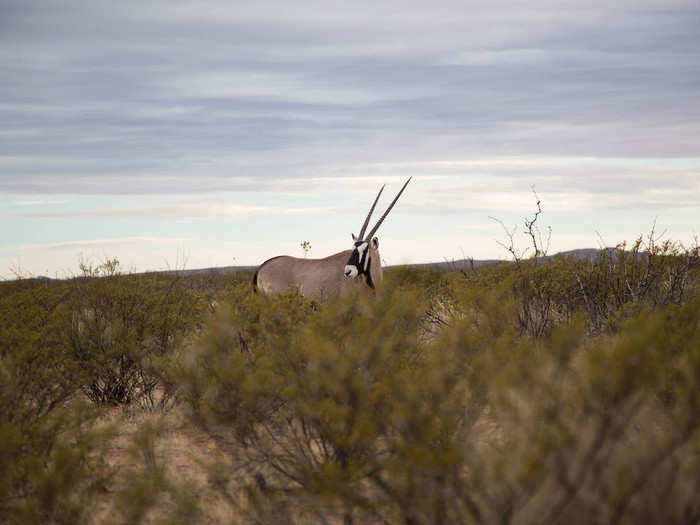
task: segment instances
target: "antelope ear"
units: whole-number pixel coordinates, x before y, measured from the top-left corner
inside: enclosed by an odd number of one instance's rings
[[[355,243],[358,239],[355,235],[354,233],[351,233],[352,238]]]
[[[374,237],[371,242],[372,244],[372,248],[376,250],[377,249],[379,244],[378,239],[377,237]]]

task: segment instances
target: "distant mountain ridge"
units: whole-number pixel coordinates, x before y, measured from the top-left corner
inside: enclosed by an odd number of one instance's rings
[[[415,268],[434,268],[443,271],[468,267],[472,267],[477,268],[503,262],[509,262],[509,259],[485,259],[483,260],[462,259],[457,260],[438,262],[410,264],[400,264],[387,266],[386,268],[408,267]],[[156,272],[170,274],[177,273],[183,275],[194,275],[212,273],[216,273],[225,274],[243,272],[254,272],[259,266],[227,266],[223,267],[214,267],[198,269],[170,270]],[[582,248],[561,252],[543,257],[546,260],[559,256],[572,258],[579,260],[588,260],[593,258],[602,250],[594,248]]]
[[[484,266],[512,261],[508,259],[486,259],[482,260],[472,259],[449,260],[440,262],[409,264],[399,264],[387,266],[386,268],[408,267],[413,268],[433,268],[441,271],[458,270],[465,268],[479,268]],[[194,269],[170,270],[160,270],[141,272],[136,272],[135,275],[151,273],[170,274],[177,274],[185,276],[200,275],[213,273],[220,274],[230,274],[242,272],[253,273],[259,266],[244,265],[242,266],[235,266],[213,267]],[[589,260],[594,258],[603,250],[615,250],[615,248],[607,248],[603,249],[591,248],[582,248],[561,252],[543,257],[546,261],[557,256],[562,256],[579,260]],[[53,278],[39,275],[33,278],[41,280],[52,280]]]

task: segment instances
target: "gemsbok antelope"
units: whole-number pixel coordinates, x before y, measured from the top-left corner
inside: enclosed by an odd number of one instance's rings
[[[380,189],[371,207],[358,236],[352,234],[353,248],[319,259],[309,259],[286,256],[278,256],[270,259],[261,264],[254,275],[253,282],[257,289],[267,293],[283,291],[296,288],[304,297],[325,298],[340,294],[354,286],[364,285],[373,289],[382,281],[381,259],[378,249],[378,238],[373,236],[396,203],[411,179],[409,178],[376,224],[365,237],[365,231],[384,187]]]

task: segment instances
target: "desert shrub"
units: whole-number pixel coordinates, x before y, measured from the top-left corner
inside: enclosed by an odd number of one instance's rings
[[[70,281],[71,289],[69,304],[71,318],[67,330],[75,361],[79,363],[88,380],[82,389],[94,403],[126,405],[135,402],[150,408],[167,405],[171,393],[158,374],[158,362],[171,356],[184,338],[198,327],[207,304],[206,299],[177,274],[167,275],[154,274],[125,275],[120,272],[118,262],[115,258],[97,266],[81,265],[82,275]]]
[[[543,238],[539,226],[542,213],[541,201],[533,185],[532,192],[536,202],[536,209],[532,215],[523,218],[521,228],[528,245],[522,250],[516,240],[517,225],[510,231],[501,220],[491,217],[504,228],[505,242],[498,242],[512,258],[507,285],[512,291],[518,306],[518,323],[521,333],[537,338],[549,333],[557,323],[568,320],[579,310],[585,311],[590,331],[595,334],[615,330],[621,321],[633,317],[646,308],[659,309],[671,304],[681,304],[697,297],[700,290],[700,246],[697,236],[689,247],[669,239],[663,240],[665,232],[657,233],[655,221],[646,237],[642,234],[628,247],[625,241],[612,248],[605,248],[586,254],[582,257],[547,256],[552,231],[551,226],[546,227],[547,235]],[[473,285],[473,272],[467,272],[463,269],[460,273]]]
[[[189,290],[196,298],[207,306],[207,310],[211,313],[215,312],[219,304],[237,304],[240,299],[252,291],[252,285],[253,271],[224,272],[218,271],[209,271],[207,272],[197,272],[193,274],[170,274],[177,276],[182,282],[182,286]]]
[[[0,354],[5,366],[1,367],[8,380],[3,381],[5,397],[3,405],[8,412],[24,405],[14,400],[25,399],[31,407],[32,417],[40,418],[69,399],[79,387],[82,376],[65,343],[62,333],[70,317],[66,305],[70,292],[67,286],[34,280],[22,280],[12,283],[3,283],[3,292],[0,296]]]
[[[427,296],[433,296],[445,292],[444,274],[437,269],[431,268],[415,268],[408,266],[401,266],[389,268],[384,270],[384,281],[381,288],[393,289],[399,287],[412,287]]]
[[[186,408],[186,429],[194,425],[214,438],[224,459],[208,468],[209,482],[234,522],[347,523],[698,523],[700,516],[696,495],[700,487],[700,396],[700,307],[697,253],[672,244],[658,250],[605,251],[585,260],[540,257],[448,274],[419,269],[390,269],[378,293],[350,295],[322,305],[292,293],[272,295],[253,293],[247,276],[122,275],[115,264],[83,269],[84,276],[68,281],[19,281],[0,284],[0,521],[22,523],[78,523],[86,521],[105,485],[109,485],[116,522],[215,522],[185,476],[169,472],[167,455],[157,444],[165,430],[158,417],[148,418],[136,432],[129,457],[138,467],[121,469],[117,484],[101,459],[108,435],[95,423],[101,404],[133,402],[146,409],[156,403],[142,401],[160,388]],[[95,398],[95,380],[103,391],[119,393],[116,397]],[[80,402],[82,392],[98,402],[90,409]],[[119,394],[124,386],[131,388],[130,397]]]
[[[444,326],[449,323],[448,319],[453,315],[455,306],[455,297],[445,273],[433,268],[415,268],[404,266],[400,267],[390,268],[385,271],[385,279],[378,293],[382,294],[387,293],[391,294],[396,288],[410,289],[426,303],[426,310],[421,319],[421,323],[425,337],[432,337]]]
[[[210,480],[241,516],[254,522],[465,523],[597,522],[692,522],[700,517],[695,495],[700,483],[698,381],[700,377],[700,303],[696,300],[657,311],[647,306],[633,318],[620,321],[616,332],[592,338],[584,312],[570,313],[537,337],[523,336],[517,320],[518,300],[505,287],[461,295],[461,313],[431,339],[421,337],[426,302],[417,291],[398,286],[372,297],[352,296],[315,308],[298,295],[249,296],[237,311],[222,313],[177,372],[193,422],[217,438],[229,460],[211,467]],[[485,281],[498,280],[503,268],[494,268]]]
[[[448,302],[449,307],[438,313],[438,324],[444,325],[462,313],[462,305],[471,305],[478,294],[499,293],[504,301],[515,300],[514,320],[521,334],[536,338],[544,337],[558,324],[569,322],[579,312],[585,315],[589,330],[593,335],[616,330],[620,322],[634,317],[646,309],[658,310],[672,304],[683,304],[700,296],[700,249],[697,245],[687,248],[678,243],[670,241],[658,243],[652,232],[647,238],[639,237],[628,250],[625,242],[612,249],[599,250],[585,258],[564,257],[560,255],[549,257],[539,255],[526,259],[516,258],[511,262],[506,262],[472,271],[453,272],[446,277],[450,285],[449,298],[460,297],[466,299]]]
[[[188,365],[179,373],[196,421],[229,446],[233,458],[245,465],[233,467],[241,474],[237,479],[218,480],[224,491],[231,482],[238,482],[240,490],[251,495],[243,509],[264,520],[293,518],[303,506],[318,506],[312,513],[354,513],[353,506],[363,503],[360,494],[345,489],[366,482],[372,464],[379,460],[383,447],[377,437],[384,429],[376,424],[393,403],[387,386],[410,369],[419,356],[416,336],[419,311],[411,298],[387,294],[380,302],[363,295],[322,308],[313,315],[311,305],[297,294],[276,296],[249,296],[249,303],[242,306],[247,316],[234,312],[217,320]],[[393,312],[383,323],[374,313],[383,309]],[[258,500],[255,492],[264,489],[265,494],[275,494],[270,500]],[[331,510],[324,509],[324,500]]]
[[[0,299],[0,523],[80,523],[84,521],[93,497],[99,491],[109,474],[101,462],[101,448],[108,433],[108,429],[96,430],[94,426],[98,413],[75,398],[85,378],[62,334],[70,319],[67,299],[71,290],[63,283],[27,279],[2,284]]]
[[[503,469],[502,479],[494,479],[504,492],[494,503],[498,512],[506,508],[512,521],[587,522],[593,517],[597,522],[618,523],[662,522],[677,523],[691,522],[700,518],[700,508],[691,493],[697,489],[700,480],[697,455],[699,414],[696,390],[700,344],[700,303],[696,301],[664,312],[644,313],[635,319],[621,324],[616,334],[589,340],[576,325],[560,327],[526,360],[509,372],[515,376],[494,400],[494,412],[502,423],[505,438],[494,463]]]
[[[0,426],[0,523],[36,524],[51,523],[75,524],[87,522],[96,496],[102,493],[111,474],[103,460],[104,446],[111,433],[108,429],[99,430],[94,426],[97,416],[93,408],[78,403],[70,407],[57,408],[41,418],[27,419],[26,409],[15,409],[10,416],[2,415]]]
[[[298,294],[291,293],[272,296],[249,293],[233,306],[223,307],[197,345],[197,352],[189,352],[183,359],[187,373],[177,370],[172,382],[182,385],[188,402],[194,407],[201,423],[206,424],[209,420],[226,422],[234,427],[237,434],[242,435],[258,420],[265,419],[268,413],[275,408],[277,401],[272,393],[249,398],[245,396],[246,389],[258,386],[268,388],[273,392],[284,370],[295,366],[291,350],[292,341],[301,325],[313,312],[313,304]],[[263,377],[255,377],[250,373],[257,369]]]
[[[592,260],[578,262],[573,272],[578,287],[571,293],[585,308],[592,330],[597,333],[607,328],[614,328],[618,320],[630,317],[644,307],[659,309],[671,304],[681,304],[697,297],[700,290],[700,249],[697,245],[687,248],[679,243],[671,241],[658,242],[652,231],[646,238],[639,236],[629,248],[624,242],[612,249],[600,250]]]

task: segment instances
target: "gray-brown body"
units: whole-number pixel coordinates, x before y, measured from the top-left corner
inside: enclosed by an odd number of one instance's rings
[[[358,236],[352,234],[353,248],[335,254],[322,259],[305,259],[288,256],[279,256],[268,260],[259,267],[253,279],[254,286],[265,293],[278,293],[296,289],[304,296],[322,300],[340,295],[354,288],[373,290],[381,283],[382,277],[381,257],[378,250],[379,240],[374,234],[392,209],[410,181],[410,176],[382,216],[367,235],[365,234],[370,219],[384,188],[380,189],[369,211]]]
[[[372,288],[380,283],[382,279],[381,260],[378,249],[370,249],[369,280],[363,274],[351,279],[343,276],[345,266],[353,250],[346,250],[321,259],[309,259],[286,256],[279,256],[268,260],[259,267],[255,275],[254,282],[258,289],[266,293],[282,292],[297,289],[303,296],[321,299],[339,295],[357,286]]]

